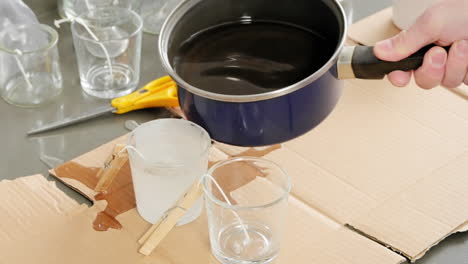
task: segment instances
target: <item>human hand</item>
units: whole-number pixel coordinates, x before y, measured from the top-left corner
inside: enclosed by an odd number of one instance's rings
[[[374,52],[376,56],[380,59],[388,61],[398,61],[407,57],[427,45],[433,43],[442,46],[447,46],[452,45],[448,53],[441,47],[433,47],[425,54],[424,61],[421,67],[414,71],[415,80],[418,86],[425,89],[429,89],[439,85],[449,88],[454,88],[463,83],[468,84],[468,0],[439,0],[436,4],[426,10],[408,30],[404,31],[392,38],[379,42],[375,45]],[[413,72],[396,71],[389,74],[388,78],[393,85],[401,87],[406,86],[410,81]]]

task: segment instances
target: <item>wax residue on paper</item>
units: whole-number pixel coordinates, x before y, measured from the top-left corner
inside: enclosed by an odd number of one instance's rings
[[[105,231],[110,228],[117,229],[123,228],[116,218],[116,217],[121,214],[136,207],[135,197],[132,182],[129,162],[127,161],[126,163],[118,173],[112,183],[106,191],[95,195],[94,200],[107,200],[107,206],[104,211],[99,213],[93,223],[93,228],[98,231]],[[68,162],[55,169],[55,172],[58,177],[75,179],[81,182],[91,189],[95,188],[99,180],[97,174],[100,168],[90,167],[86,167],[74,162]]]
[[[255,148],[249,148],[239,154],[233,156],[233,157],[242,156],[259,157],[257,158],[263,157],[272,152],[281,148],[283,146],[279,144],[276,145],[273,145],[260,150]]]
[[[96,201],[103,200],[107,200],[107,206],[104,211],[98,213],[93,223],[93,228],[98,231],[106,231],[110,228],[121,230],[122,226],[116,218],[117,216],[130,210],[136,207],[136,203],[133,186],[129,161],[128,160],[118,173],[109,187],[105,192],[99,193],[92,197],[87,197]],[[97,176],[100,168],[83,166],[76,162],[70,161],[54,169],[56,176],[60,178],[68,178],[76,180],[82,183],[92,190],[94,190],[99,180]],[[233,181],[225,181],[221,182],[222,188],[228,193],[246,184],[256,178],[252,175],[261,175],[261,171],[257,168],[252,167],[252,173],[245,174],[238,177]],[[250,148],[236,155],[228,155],[231,157],[245,156],[258,157],[262,157],[275,150],[281,148],[279,144],[261,150]],[[210,162],[208,166],[214,165],[214,162]],[[240,166],[248,166],[248,163]]]
[[[274,145],[266,147],[262,149],[254,148],[248,148],[245,150],[237,154],[231,155],[228,153],[225,154],[230,158],[241,157],[247,156],[248,157],[255,157],[259,158],[263,157],[272,152],[281,148],[283,146],[280,144],[276,144],[278,145]],[[207,167],[211,167],[219,161],[209,161],[209,166]],[[221,149],[219,150],[221,151],[226,152]]]
[[[260,167],[246,162],[240,163],[233,163],[221,168],[217,169],[216,175],[213,175],[224,192],[227,194],[231,204],[237,204],[236,200],[231,197],[230,193],[238,189],[256,179],[257,176],[264,177],[266,176]],[[228,155],[232,158],[239,157],[255,157],[260,158],[276,150],[281,148],[281,145],[273,145],[263,149],[249,148],[235,155]],[[224,200],[224,197],[217,188],[213,188],[213,195],[220,200]],[[210,167],[215,164],[211,162]]]
[[[57,176],[61,178],[69,178],[74,179],[79,181],[91,189],[94,189],[98,181],[97,174],[99,172],[99,168],[91,167],[85,167],[77,163],[73,162],[68,162],[54,169]],[[87,197],[90,198],[92,197]]]

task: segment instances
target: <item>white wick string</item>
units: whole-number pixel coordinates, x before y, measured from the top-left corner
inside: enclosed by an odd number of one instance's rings
[[[214,184],[221,194],[228,205],[232,206],[232,204],[229,199],[228,197],[219,184],[212,176],[208,174],[204,174],[199,181],[199,185],[205,178],[205,177],[209,178]],[[251,240],[250,236],[246,228],[246,226],[240,217],[234,210],[230,209],[230,210],[236,218],[241,226],[246,238],[246,242],[249,243]],[[129,145],[126,145],[118,154],[118,155],[122,152],[128,150],[132,150],[139,156],[144,160],[146,160],[146,159],[142,153],[138,151],[138,149],[133,146]]]
[[[205,177],[209,178],[220,192],[227,204],[229,204],[231,207],[232,205],[232,204],[226,194],[218,183],[211,175],[207,174],[206,174],[201,178],[200,182],[203,181]],[[234,215],[237,219],[242,228],[243,231],[246,237],[247,242],[250,242],[251,240],[250,235],[249,235],[245,225],[241,218],[240,217],[234,210],[230,210]]]
[[[104,53],[106,58],[109,69],[109,75],[112,81],[113,79],[113,69],[109,53],[104,45],[94,33],[82,19],[78,18],[62,18],[64,19],[56,20],[54,21],[54,25],[58,28],[60,28],[60,24],[67,22],[71,22],[72,23],[77,22],[82,25],[85,29],[98,44],[100,46]]]
[[[14,50],[14,51],[16,54],[14,57],[21,72],[27,84],[29,89],[32,89],[32,84],[30,80],[28,75],[27,75],[23,65],[20,60],[19,56],[20,56],[23,54],[21,50],[17,49]]]
[[[148,161],[143,154],[139,151],[138,150],[138,149],[133,146],[129,145],[124,145],[126,146],[122,148],[118,153],[118,155],[119,155],[125,151],[132,150],[145,161]]]

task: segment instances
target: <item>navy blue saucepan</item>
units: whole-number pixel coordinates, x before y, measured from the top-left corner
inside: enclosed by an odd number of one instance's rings
[[[159,39],[159,49],[162,63],[165,69],[178,85],[178,93],[180,106],[187,118],[205,128],[214,140],[229,144],[241,146],[262,146],[280,143],[293,139],[309,131],[322,122],[334,108],[338,101],[342,92],[342,79],[349,78],[380,79],[393,70],[406,70],[418,68],[421,64],[425,49],[403,61],[395,62],[382,62],[373,55],[372,47],[359,46],[353,47],[344,47],[347,31],[345,13],[336,0],[187,0],[181,4],[170,14],[162,28]],[[178,49],[184,41],[202,30],[224,23],[248,18],[254,20],[280,21],[313,30],[328,38],[333,43],[335,51],[321,68],[306,78],[290,86],[264,93],[247,95],[230,95],[211,92],[197,88],[178,75],[172,61]]]

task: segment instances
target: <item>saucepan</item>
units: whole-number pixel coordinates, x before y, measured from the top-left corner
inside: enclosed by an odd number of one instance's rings
[[[344,47],[347,31],[346,15],[336,0],[201,0],[189,0],[180,4],[166,19],[159,36],[159,51],[163,67],[178,85],[178,95],[180,106],[187,119],[205,128],[214,140],[229,144],[241,146],[263,146],[285,142],[304,134],[320,124],[332,111],[339,100],[343,87],[342,79],[352,78],[371,79],[381,79],[390,71],[416,69],[421,65],[426,48],[417,52],[409,58],[396,62],[384,62],[376,58],[373,53],[373,47],[366,46]],[[240,95],[223,94],[201,89],[193,85],[179,75],[174,66],[174,57],[181,45],[188,39],[202,30],[241,19],[245,20],[274,21],[291,24],[317,32],[328,39],[334,49],[333,53],[320,69],[312,73],[307,77],[289,86],[263,93]]]

